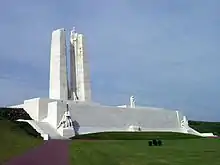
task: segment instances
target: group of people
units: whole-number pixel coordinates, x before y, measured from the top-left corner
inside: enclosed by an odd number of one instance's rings
[[[162,141],[159,139],[154,139],[152,140],[151,140],[148,142],[149,146],[162,146]]]

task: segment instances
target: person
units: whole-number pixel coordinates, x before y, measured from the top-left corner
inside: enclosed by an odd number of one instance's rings
[[[153,145],[156,146],[158,145],[158,143],[156,139],[153,139]]]
[[[159,138],[158,142],[158,146],[162,146],[162,142]]]

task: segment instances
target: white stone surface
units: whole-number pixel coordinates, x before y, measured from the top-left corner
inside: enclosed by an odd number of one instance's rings
[[[40,121],[47,117],[48,115],[48,103],[54,100],[50,99],[44,98],[32,98],[34,99],[25,100],[23,106],[24,110],[29,114],[32,119],[36,121]]]
[[[49,140],[49,134],[42,134],[43,138],[43,140]]]
[[[75,92],[78,99],[78,100],[83,101],[91,101],[91,88],[90,75],[88,59],[87,55],[85,52],[84,40],[84,36],[81,34],[79,34],[74,31],[72,31],[71,34],[70,44],[71,48],[70,50],[71,56],[70,54],[71,60],[71,64],[75,63],[75,67],[72,64],[71,70],[71,89],[72,89],[71,93],[73,93]]]
[[[138,125],[144,130],[154,130],[152,129],[159,130],[177,130],[181,131],[181,128],[179,124],[179,119],[177,118],[176,111],[166,110],[157,110],[149,108],[125,108],[106,106],[101,106],[84,104],[82,103],[78,104],[74,103],[70,104],[70,110],[72,117],[72,119],[77,121],[80,125],[80,129],[83,128],[87,128],[86,131],[89,132],[93,132],[92,130],[88,130],[88,128],[100,130],[108,130],[115,131],[111,128],[116,128],[120,130],[128,130],[130,125]],[[79,131],[82,133],[84,132]]]
[[[62,139],[66,137],[63,137],[58,133],[56,129],[52,128],[50,124],[46,122],[38,122],[34,120],[28,120],[18,119],[20,120],[16,120],[22,122],[26,122],[32,126],[41,136],[44,140],[53,139]]]
[[[201,136],[206,137],[218,137],[212,133],[201,133],[200,132]]]
[[[26,100],[25,99],[24,104],[10,107],[23,108],[30,115],[33,120],[17,120],[20,121],[29,123],[45,140],[54,139],[70,138],[76,134],[83,134],[100,132],[125,131],[149,131],[172,132],[179,132],[192,134],[200,136],[215,136],[211,133],[206,133],[202,134],[189,127],[187,119],[179,111],[165,110],[167,109],[148,107],[139,107],[135,105],[135,98],[130,96],[130,105],[124,105],[116,107],[112,106],[104,106],[91,101],[91,94],[89,66],[87,56],[85,52],[84,38],[82,34],[77,34],[74,29],[71,33],[70,40],[70,87],[68,87],[67,68],[66,46],[65,29],[59,29],[54,31],[53,30],[51,43],[50,76],[49,99],[37,98]]]
[[[71,31],[70,38],[70,90],[69,88],[70,92],[70,99],[76,100],[75,99],[77,98],[76,85],[76,70],[75,63],[76,65],[75,55],[77,52],[76,53],[77,45],[77,34],[74,28],[74,30]]]
[[[18,105],[8,106],[8,108],[23,108],[24,104],[20,104]]]
[[[25,109],[29,114],[31,116],[37,116],[34,118],[38,120],[27,121],[33,127],[45,138],[44,134],[48,134],[50,138],[54,139],[67,138],[74,136],[76,134],[83,134],[101,132],[133,131],[137,131],[172,132],[176,132],[187,133],[205,137],[213,135],[210,133],[202,134],[193,129],[189,127],[186,117],[184,116],[178,111],[167,110],[159,108],[143,107],[128,108],[124,108],[108,106],[104,106],[87,102],[63,101],[60,100],[56,101],[48,99],[42,100],[38,98],[34,99],[25,101]],[[63,116],[67,110],[67,103],[69,104],[69,108],[71,119],[74,123],[74,127],[66,129],[62,128],[57,128]],[[45,104],[48,104],[48,109],[45,110]],[[47,111],[46,119],[44,118]],[[38,119],[42,119],[41,121]]]
[[[135,108],[135,100],[134,96],[131,96],[130,99],[130,108]]]
[[[65,108],[67,108],[65,103],[60,101],[55,101],[48,104],[48,112],[47,119],[44,121],[47,121],[53,128],[57,129],[57,127],[63,116],[63,115],[67,109]]]
[[[61,119],[57,128],[57,129],[61,136],[69,138],[75,136],[76,131],[74,126],[74,122],[72,120],[68,105],[67,103],[66,113],[65,111],[62,118],[63,119]]]
[[[119,105],[121,106],[116,106],[122,108],[127,108],[129,106],[125,105]]]
[[[52,99],[60,99],[67,100],[68,98],[68,89],[67,70],[67,66],[66,47],[66,39],[65,30],[63,29],[59,29],[52,32],[51,47],[50,67],[50,77],[49,94],[49,98]]]
[[[39,127],[43,130],[44,134],[48,134],[50,139],[62,139],[66,137],[63,137],[58,133],[56,129],[52,127],[50,123],[44,122],[36,122],[36,126],[37,124],[38,126]]]
[[[63,137],[68,138],[70,138],[75,136],[75,133],[73,128],[60,128],[57,130],[59,134]]]

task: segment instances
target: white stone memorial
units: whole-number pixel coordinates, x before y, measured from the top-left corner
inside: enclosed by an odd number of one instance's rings
[[[150,131],[173,132],[177,132],[193,134],[200,136],[214,135],[210,133],[202,134],[189,127],[187,119],[178,111],[168,110],[160,108],[144,107],[140,107],[136,106],[135,96],[131,96],[129,105],[115,106],[107,106],[101,105],[92,101],[91,95],[90,74],[87,54],[85,50],[84,37],[82,34],[77,33],[74,28],[71,32],[69,44],[70,44],[70,82],[68,82],[66,39],[66,34],[65,29],[59,29],[52,32],[50,63],[49,97],[50,98],[35,98],[23,101],[25,103],[15,106],[9,106],[14,107],[22,108],[30,115],[33,120],[19,120],[19,121],[28,123],[40,133],[45,140],[52,139],[67,139],[78,134],[83,134],[101,132],[126,131],[136,132],[137,131]]]
[[[76,100],[83,101],[91,101],[91,96],[90,77],[88,61],[87,57],[85,53],[84,42],[84,36],[81,34],[76,33],[75,28],[71,31],[70,38],[70,61],[71,65],[70,66],[71,70],[70,71],[71,75],[70,90],[70,95],[73,100],[78,99]]]
[[[68,89],[67,70],[67,65],[66,46],[66,37],[65,30],[63,29],[59,29],[52,32],[51,48],[50,65],[50,81],[49,98],[54,99],[63,100],[67,100],[68,98]]]

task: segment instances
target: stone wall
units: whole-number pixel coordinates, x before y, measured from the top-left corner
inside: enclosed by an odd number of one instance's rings
[[[78,121],[80,129],[82,133],[86,133],[100,131],[104,130],[107,131],[124,131],[128,129],[130,125],[141,126],[142,130],[151,131],[151,130],[158,131],[173,131],[178,132],[181,130],[180,123],[180,118],[181,114],[171,110],[158,109],[152,108],[125,108],[105,106],[101,106],[85,104],[78,104],[72,103],[74,104],[70,104],[70,109],[72,120]]]

